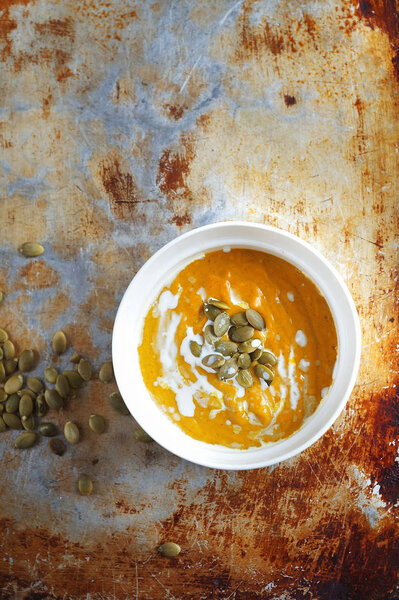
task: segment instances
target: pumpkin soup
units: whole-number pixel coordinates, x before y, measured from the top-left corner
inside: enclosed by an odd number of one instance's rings
[[[331,384],[337,353],[337,336],[332,316],[326,301],[312,282],[297,268],[284,260],[266,253],[242,248],[209,252],[186,266],[158,296],[145,318],[139,356],[143,379],[153,398],[164,412],[186,433],[196,439],[233,448],[245,449],[286,438],[296,431],[315,410]]]

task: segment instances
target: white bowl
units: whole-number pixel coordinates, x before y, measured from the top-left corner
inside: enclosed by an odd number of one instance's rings
[[[195,229],[177,238],[162,248],[148,260],[132,280],[123,297],[116,316],[113,333],[112,348],[114,371],[119,389],[130,411],[139,424],[159,444],[178,456],[198,464],[219,469],[249,469],[267,466],[287,459],[301,452],[320,438],[333,423],[344,407],[354,386],[360,362],[361,344],[361,332],[357,311],[347,288],[340,276],[319,252],[298,237],[273,227],[245,222],[222,222]],[[312,416],[307,419],[299,430],[286,439],[259,447],[245,450],[232,449],[195,440],[186,434],[163,413],[151,397],[142,379],[137,348],[141,341],[142,328],[145,315],[164,285],[168,285],[182,268],[203,253],[227,247],[239,247],[263,251],[278,256],[295,265],[315,283],[327,301],[334,319],[338,338],[338,353],[333,382],[328,393]]]

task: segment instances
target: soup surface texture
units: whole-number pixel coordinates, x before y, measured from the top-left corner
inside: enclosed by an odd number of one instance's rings
[[[331,385],[337,353],[337,336],[332,316],[326,301],[317,288],[300,270],[280,258],[259,251],[240,249],[210,252],[188,264],[160,294],[146,315],[139,353],[140,366],[146,387],[160,407],[187,434],[204,442],[243,449],[262,445],[291,436],[315,410]],[[245,388],[233,377],[223,380],[217,369],[203,364],[203,359],[210,354],[219,354],[219,359],[237,361],[240,355],[223,356],[205,339],[204,330],[209,324],[214,334],[213,323],[203,311],[209,298],[217,299],[229,305],[222,310],[231,317],[250,308],[258,312],[265,321],[265,328],[254,330],[252,339],[259,339],[263,350],[271,351],[277,359],[275,365],[266,365],[274,373],[271,382],[256,375],[263,367],[256,368],[258,351],[251,355],[251,365],[246,372],[251,384]],[[218,339],[230,341],[232,329]]]

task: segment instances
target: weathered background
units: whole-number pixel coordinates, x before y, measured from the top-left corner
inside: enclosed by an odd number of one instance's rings
[[[134,420],[113,414],[106,399],[114,386],[92,382],[56,421],[62,423],[73,414],[83,428],[83,441],[60,458],[50,454],[44,442],[23,453],[12,450],[15,431],[1,434],[0,520],[0,597],[4,599],[84,599],[99,600],[152,599],[241,600],[264,599],[371,600],[399,598],[397,508],[399,483],[398,328],[397,259],[398,239],[399,31],[395,0],[241,0],[176,1],[85,0],[0,0],[1,115],[0,287],[7,295],[0,309],[0,321],[19,347],[36,347],[43,361],[38,373],[52,360],[49,345],[53,331],[62,326],[74,347],[97,365],[110,356],[113,319],[124,289],[143,262],[164,243],[192,227],[222,219],[244,219],[276,225],[303,237],[322,251],[344,277],[358,307],[363,329],[363,357],[357,386],[342,416],[321,440],[298,457],[272,468],[242,473],[217,472],[182,461],[155,445],[141,445],[133,440]],[[27,262],[16,250],[26,240],[40,240],[46,247],[43,257]],[[87,430],[87,416],[95,410],[109,418],[108,433],[96,437]],[[93,477],[96,492],[88,499],[78,496],[75,482],[82,469]],[[176,560],[161,559],[155,549],[167,539],[178,541],[184,550]]]

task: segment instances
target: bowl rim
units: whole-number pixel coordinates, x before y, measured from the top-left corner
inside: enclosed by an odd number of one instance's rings
[[[353,389],[360,365],[361,349],[361,330],[359,318],[354,302],[344,281],[340,275],[319,250],[297,236],[274,226],[244,221],[221,221],[193,229],[175,238],[163,246],[147,260],[132,279],[122,298],[115,318],[112,339],[112,354],[116,381],[130,411],[135,419],[151,436],[159,444],[177,456],[206,467],[230,470],[242,470],[260,468],[281,462],[298,454],[316,442],[332,425],[342,411]],[[185,437],[189,446],[195,444],[208,449],[208,457],[204,458],[176,446],[174,436],[171,443],[155,428],[134,403],[127,388],[127,372],[120,359],[119,345],[126,335],[125,312],[130,296],[152,268],[157,263],[174,248],[182,244],[189,238],[219,231],[227,232],[236,228],[265,234],[265,243],[267,234],[273,234],[300,246],[319,261],[319,264],[331,274],[337,287],[335,293],[340,293],[341,301],[345,303],[346,317],[350,319],[351,335],[351,347],[350,356],[352,360],[351,372],[347,377],[346,385],[329,416],[317,430],[304,441],[292,448],[282,452],[277,458],[261,458],[260,452],[272,447],[275,449],[296,437],[305,427],[306,423],[289,437],[260,447],[244,450],[232,449],[195,440],[186,434],[157,407],[158,413]],[[340,316],[336,314],[326,293],[302,264],[300,268],[317,286],[329,305],[338,335]],[[263,252],[277,255],[298,267],[294,260],[284,255],[283,248],[280,253],[262,248],[257,248]],[[234,462],[230,456],[241,456],[245,455],[254,457],[244,464]],[[220,243],[201,250],[198,254],[224,248],[227,244]],[[327,401],[326,397],[306,422],[309,423]],[[187,264],[195,259],[195,252],[187,253]],[[163,277],[160,289],[172,278]],[[145,389],[149,401],[157,406],[147,389]],[[209,448],[216,451],[214,460],[209,457],[212,452]],[[241,243],[234,247],[248,247],[249,242],[245,246]],[[340,354],[340,341],[338,341],[338,357]],[[153,296],[153,301],[157,297],[158,291]],[[330,388],[335,385],[335,378]],[[184,267],[180,266],[176,273]]]

